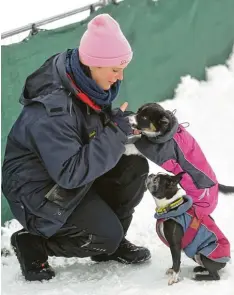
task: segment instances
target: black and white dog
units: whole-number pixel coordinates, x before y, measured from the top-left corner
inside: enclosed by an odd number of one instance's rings
[[[165,133],[172,127],[172,124],[171,119],[169,113],[166,112],[164,108],[157,103],[147,103],[142,106],[138,109],[137,113],[132,115],[128,116],[130,124],[132,125],[132,127],[142,131],[142,133],[148,137],[156,137]]]
[[[146,103],[138,109],[136,113],[128,116],[129,121],[133,128],[139,130],[142,134],[133,136],[130,138],[129,142],[126,146],[125,155],[133,155],[131,154],[139,155],[145,157],[137,148],[135,144],[141,137],[146,137],[150,139],[154,139],[155,138],[159,139],[167,134],[171,132],[174,127],[177,120],[172,112],[166,110],[161,106],[157,103]],[[234,193],[234,186],[228,186],[219,184],[219,191],[225,194]]]
[[[147,103],[142,106],[138,109],[137,113],[129,116],[128,117],[130,123],[133,128],[141,131],[141,135],[132,136],[137,140],[143,135],[149,138],[153,138],[164,134],[170,129],[172,125],[169,117],[163,108],[159,104],[155,103]],[[128,143],[126,147],[125,155],[129,155],[133,154],[143,156],[141,152],[137,149],[134,143]]]
[[[156,204],[156,214],[157,224],[156,228],[159,236],[163,236],[164,241],[170,248],[173,263],[172,267],[167,272],[170,277],[168,283],[170,285],[179,281],[179,277],[181,258],[181,252],[183,248],[186,255],[201,265],[194,268],[194,272],[203,272],[208,271],[208,274],[197,274],[194,280],[219,280],[220,278],[218,271],[225,267],[226,263],[230,258],[230,244],[226,238],[219,229],[212,218],[206,215],[202,220],[198,220],[194,211],[192,199],[187,198],[178,186],[183,174],[183,172],[173,176],[166,174],[158,173],[157,175],[153,174],[149,175],[146,181],[147,187],[154,199]]]

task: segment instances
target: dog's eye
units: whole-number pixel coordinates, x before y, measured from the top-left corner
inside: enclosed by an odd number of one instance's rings
[[[145,116],[142,117],[143,120],[147,120],[147,117]]]

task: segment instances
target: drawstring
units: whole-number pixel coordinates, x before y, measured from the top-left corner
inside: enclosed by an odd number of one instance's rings
[[[193,205],[197,207],[203,208],[207,208],[211,206],[210,205],[208,202],[194,202]],[[201,217],[198,217],[196,210],[194,210],[194,212],[197,218],[199,218]],[[201,206],[204,205],[206,206]]]
[[[188,122],[183,122],[179,124],[185,128],[189,127],[190,125],[190,123]]]
[[[180,133],[182,130],[181,131],[181,126],[184,128],[186,128],[190,126],[189,122],[183,122],[179,124],[178,131],[176,132]]]
[[[210,207],[210,204],[207,202],[194,202],[193,204],[197,206],[197,207],[206,208]],[[204,204],[208,206],[202,206],[198,204]]]
[[[180,125],[185,128],[186,128],[190,126],[190,123],[188,122],[183,122],[178,125]],[[177,109],[174,109],[172,112],[173,115],[175,115],[177,111]],[[179,133],[181,130],[179,126],[178,131]]]
[[[90,114],[90,108],[86,103],[87,113],[89,116]]]
[[[69,110],[71,117],[72,115],[72,99],[70,102],[70,110]]]

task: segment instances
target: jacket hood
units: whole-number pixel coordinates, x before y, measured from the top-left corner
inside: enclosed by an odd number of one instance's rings
[[[51,57],[39,68],[37,70],[27,77],[22,93],[19,100],[21,104],[25,106],[31,104],[36,101],[39,101],[49,94],[60,88],[64,88],[62,86],[61,80],[56,72],[56,61],[59,54]],[[64,68],[65,70],[65,65]]]

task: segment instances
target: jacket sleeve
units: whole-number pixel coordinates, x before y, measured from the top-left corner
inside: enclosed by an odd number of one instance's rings
[[[69,116],[61,118],[61,115],[52,117],[41,119],[31,126],[29,131],[29,135],[31,139],[33,151],[37,154],[51,177],[57,184],[64,188],[69,189],[76,188],[91,182],[111,169],[116,165],[125,150],[124,142],[128,139],[121,130],[114,130],[108,126],[103,129],[99,135],[91,140],[89,144],[83,145],[79,135],[79,131],[71,124]]]

